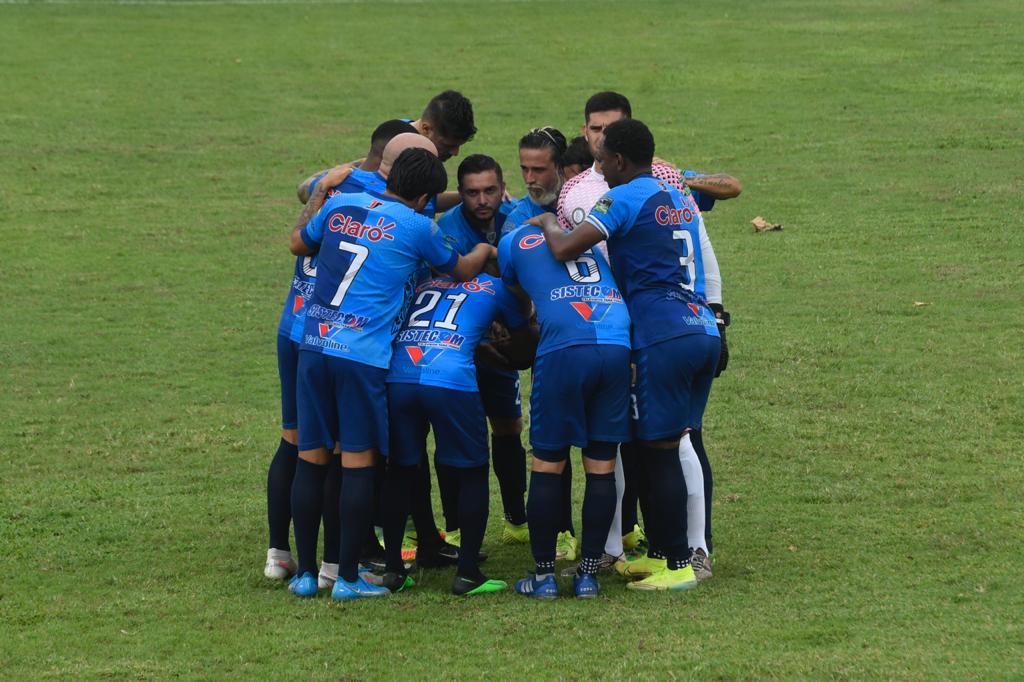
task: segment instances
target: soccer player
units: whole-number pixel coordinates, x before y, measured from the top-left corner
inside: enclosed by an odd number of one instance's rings
[[[484,245],[462,258],[445,243],[430,220],[417,213],[448,181],[439,158],[425,149],[406,149],[391,167],[383,199],[365,193],[336,195],[314,214],[314,198],[326,190],[317,188],[293,229],[289,249],[296,255],[318,254],[317,279],[307,314],[298,368],[299,452],[292,492],[292,511],[299,567],[291,590],[299,597],[316,595],[315,561],[324,481],[334,445],[340,443],[342,470],[340,501],[341,538],[338,577],[331,595],[335,600],[387,595],[388,589],[370,584],[358,575],[358,552],[372,515],[373,467],[377,452],[387,454],[388,426],[385,380],[404,286],[422,260],[463,282],[475,276],[495,249]]]
[[[477,364],[477,375],[480,393],[491,428],[491,450],[495,475],[499,483],[504,515],[502,542],[507,544],[524,543],[529,539],[524,498],[526,491],[526,454],[521,438],[523,427],[518,372],[511,368],[499,368],[483,362]],[[483,155],[473,155],[463,160],[458,169],[459,191],[463,201],[442,216],[437,223],[445,237],[459,253],[467,253],[478,244],[496,244],[505,219],[500,210],[504,189],[503,170],[493,158]]]
[[[535,303],[542,336],[533,368],[530,438],[534,454],[527,507],[531,546],[536,565],[535,574],[517,581],[516,592],[536,598],[553,598],[559,593],[553,572],[556,556],[556,543],[563,512],[563,474],[571,445],[582,448],[586,482],[583,507],[582,557],[573,579],[576,597],[595,597],[600,589],[596,576],[616,507],[615,462],[618,444],[630,439],[629,408],[630,317],[605,258],[589,248],[560,263],[545,246],[545,231],[529,223],[508,234],[499,245],[499,261],[504,282],[521,286]]]
[[[452,593],[461,596],[500,591],[508,586],[503,581],[487,579],[479,570],[478,559],[488,516],[488,468],[487,425],[474,362],[475,349],[497,317],[511,330],[513,347],[520,344],[528,350],[521,353],[520,366],[529,366],[535,345],[528,324],[530,302],[520,303],[497,278],[482,274],[472,280],[461,284],[448,277],[436,277],[420,283],[411,312],[397,337],[388,380],[389,409],[396,418],[391,421],[391,443],[384,497],[384,533],[388,567],[382,582],[395,592],[411,584],[401,556],[401,544],[417,469],[427,459],[427,429],[433,429],[437,473],[454,487],[460,542],[457,571],[452,584]],[[469,156],[460,166],[460,171],[474,159]]]
[[[596,158],[611,189],[595,203],[582,224],[567,234],[549,214],[533,219],[543,225],[546,242],[556,260],[569,262],[606,239],[612,264],[632,321],[632,361],[635,373],[631,395],[634,447],[648,492],[652,515],[646,521],[651,541],[666,555],[666,565],[628,587],[641,590],[684,590],[696,585],[687,538],[686,491],[679,455],[681,436],[700,426],[719,356],[720,342],[715,317],[704,299],[693,291],[703,268],[699,229],[701,216],[677,189],[653,176],[654,137],[642,122],[626,118],[606,126]]]
[[[560,164],[564,179],[567,181],[578,175],[593,165],[594,159],[589,146],[585,137],[579,135],[570,142]]]
[[[267,482],[267,510],[269,534],[269,545],[264,571],[266,578],[282,580],[290,578],[298,568],[290,552],[289,533],[291,522],[291,489],[298,455],[297,432],[296,376],[298,361],[298,352],[305,320],[306,303],[312,294],[316,273],[316,254],[296,258],[292,281],[284,303],[277,334],[277,349],[282,411],[282,433],[280,443],[268,469]],[[331,176],[331,182],[341,182],[352,169],[349,164],[338,167]]]
[[[680,190],[687,186],[694,190],[687,198],[693,201],[701,211],[712,210],[716,199],[728,199],[739,195],[743,188],[738,180],[726,174],[704,175],[688,169],[681,174],[676,168],[662,162],[652,163],[652,174]],[[558,220],[564,229],[569,230],[583,222],[596,201],[608,190],[599,160],[591,167],[565,183],[558,202]],[[707,538],[702,544],[710,547],[711,481],[710,463],[704,451],[701,429],[695,429],[691,435],[693,448],[689,439],[682,440],[680,455],[689,478],[693,479],[688,504],[694,509],[704,507],[707,520]],[[585,104],[583,134],[594,154],[602,141],[604,128],[611,123],[632,117],[630,101],[621,94],[607,91],[595,94]],[[626,531],[622,543],[626,549],[637,550],[642,547],[645,539],[637,521],[638,492],[634,471],[635,457],[630,447],[624,447],[619,463],[624,475],[616,477],[622,497],[621,529]],[[729,317],[722,307],[721,282],[718,263],[701,221],[701,245],[704,256],[705,276],[698,286],[706,283],[706,294],[719,322],[719,328],[723,333]],[[696,546],[695,569],[702,578],[710,577],[710,561],[701,547]],[[610,537],[607,551],[613,555],[618,548],[618,539]],[[721,372],[728,357],[728,352],[723,343]],[[631,566],[633,572],[644,571],[645,562]],[[605,249],[603,242],[598,248]]]
[[[549,126],[534,128],[519,140],[519,154],[520,168],[528,194],[522,198],[508,216],[505,227],[506,231],[517,228],[531,218],[545,212],[554,212],[563,182],[560,166],[562,157],[566,150],[567,144],[564,135],[556,129]]]

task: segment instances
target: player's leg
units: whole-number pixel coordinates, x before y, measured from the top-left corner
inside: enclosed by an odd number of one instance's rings
[[[326,357],[319,353],[300,350],[298,368],[298,412],[299,430],[298,457],[291,493],[292,516],[298,560],[298,572],[289,587],[297,596],[313,597],[317,590],[317,569],[316,552],[322,512],[324,485],[337,432],[336,413],[334,409],[334,379],[329,370]]]
[[[452,586],[452,593],[464,596],[500,591],[508,587],[503,581],[491,580],[480,571],[480,553],[489,513],[487,432],[487,423],[479,393],[432,387],[423,387],[429,392],[430,418],[435,437],[435,461],[438,472],[457,483],[458,526],[461,532],[461,545],[457,551],[457,567]]]
[[[712,509],[713,477],[712,468],[704,445],[702,427],[691,431],[691,442],[696,453],[701,466],[704,486],[705,520],[705,540],[708,554],[713,553],[712,526]]]
[[[686,534],[687,526],[686,507],[678,502],[686,496],[686,485],[678,455],[679,437],[695,426],[699,426],[710,389],[710,382],[719,351],[718,338],[701,334],[691,334],[666,341],[635,353],[637,368],[635,433],[640,440],[639,449],[648,473],[651,503],[658,520],[658,546],[666,555],[667,568],[629,586],[635,589],[687,589],[696,585]]]
[[[323,555],[318,576],[318,585],[320,589],[331,589],[338,576],[338,559],[340,540],[340,522],[338,509],[341,483],[341,475],[340,450],[336,448],[334,455],[330,460],[324,486],[322,509],[323,543]]]
[[[366,530],[372,521],[373,509],[375,463],[378,453],[388,455],[388,416],[386,374],[387,370],[338,358],[329,358],[337,366],[334,409],[344,419],[339,425],[338,440],[341,446],[342,477],[339,508],[341,535],[339,558],[339,575],[332,592],[332,599],[349,599],[380,596],[390,593],[387,589],[369,584],[358,573],[358,561]]]
[[[708,556],[705,538],[705,506],[703,476],[699,460],[691,442],[691,433],[687,433],[680,439],[679,455],[687,490],[686,508],[687,512],[687,539],[691,552],[691,563],[698,581],[711,578],[710,564],[706,561]]]
[[[289,540],[291,521],[291,489],[298,455],[297,438],[297,407],[296,402],[298,355],[298,345],[286,336],[278,334],[277,339],[277,351],[281,393],[282,419],[282,435],[276,451],[268,469],[267,482],[267,512],[269,539],[264,575],[272,579],[286,579],[291,577],[298,568],[292,556]]]
[[[491,426],[491,456],[501,496],[505,520],[502,539],[506,543],[519,543],[528,541],[524,500],[526,490],[526,451],[522,444],[523,427],[518,373],[498,371],[481,365],[477,373],[481,398]]]

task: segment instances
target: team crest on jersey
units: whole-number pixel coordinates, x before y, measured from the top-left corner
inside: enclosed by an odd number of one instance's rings
[[[600,198],[595,204],[592,210],[595,212],[603,214],[607,214],[614,200],[606,195]]]
[[[586,212],[582,207],[578,207],[573,210],[571,216],[572,223],[577,226],[581,224],[586,217]]]
[[[381,200],[373,199],[369,205],[368,204],[367,209],[371,209],[371,210],[380,206],[384,204]]]
[[[544,243],[546,237],[542,234],[531,234],[522,237],[519,243],[519,248],[526,250],[534,248]]]
[[[694,315],[700,317],[701,315],[701,308],[696,304],[691,302],[686,304]]]
[[[572,307],[585,321],[595,323],[600,322],[611,308],[611,303],[576,301],[569,303]]]

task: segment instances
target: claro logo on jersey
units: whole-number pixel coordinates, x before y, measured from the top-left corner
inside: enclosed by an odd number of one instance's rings
[[[688,208],[677,209],[669,206],[659,206],[655,211],[655,219],[658,224],[663,226],[672,225],[678,225],[691,222],[693,219],[693,212]]]
[[[431,329],[422,330],[408,329],[399,333],[396,339],[398,343],[407,343],[404,349],[413,364],[420,367],[430,365],[447,350],[460,350],[466,338],[454,332]]]
[[[393,222],[386,223],[383,217],[377,219],[376,225],[371,226],[361,223],[350,216],[339,213],[335,213],[329,217],[327,226],[330,231],[339,233],[357,238],[365,238],[372,242],[377,242],[383,239],[390,240],[395,238],[388,232],[397,225]]]

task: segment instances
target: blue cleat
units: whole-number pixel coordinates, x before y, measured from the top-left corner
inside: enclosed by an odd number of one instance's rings
[[[288,586],[288,590],[297,596],[303,598],[315,597],[318,591],[318,581],[316,576],[307,571],[300,576],[298,575],[294,576]]]
[[[575,596],[581,598],[592,598],[597,596],[600,590],[599,584],[595,575],[587,573],[580,574],[578,572],[573,579]]]
[[[557,583],[553,575],[549,575],[543,579],[538,580],[534,574],[528,576],[517,581],[515,585],[515,591],[519,594],[530,597],[540,599],[555,599],[558,595],[558,588]]]
[[[349,600],[354,599],[386,596],[391,594],[390,590],[386,587],[373,585],[366,581],[365,576],[361,575],[355,581],[350,583],[339,577],[335,584],[330,597],[334,600]]]

